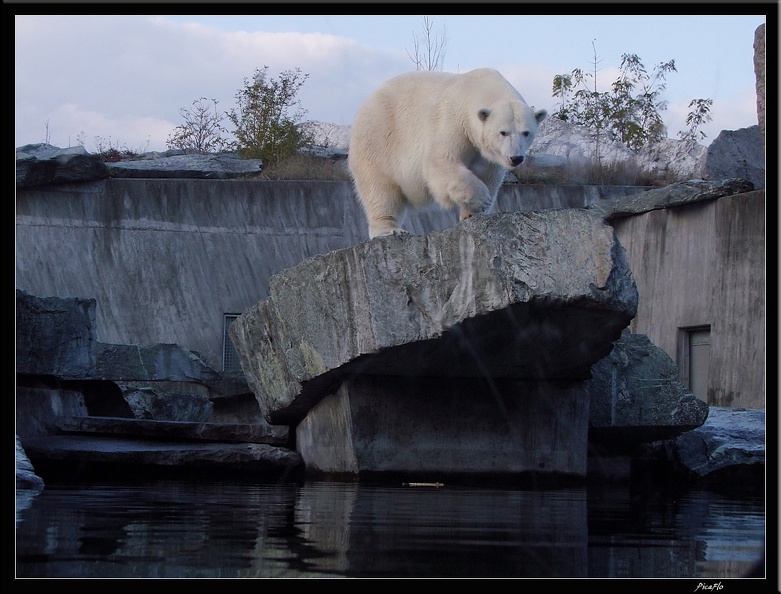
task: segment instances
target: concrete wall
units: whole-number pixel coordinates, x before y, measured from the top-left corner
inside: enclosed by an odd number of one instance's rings
[[[349,182],[268,182],[229,180],[110,179],[97,182],[16,191],[16,287],[36,296],[96,298],[97,341],[122,344],[175,343],[200,353],[207,364],[222,369],[223,314],[238,314],[268,295],[268,277],[313,256],[353,245],[369,237],[362,212]],[[711,353],[708,404],[720,406],[765,407],[765,214],[763,191],[680,207],[654,211],[614,222],[620,241],[626,248],[641,298],[632,331],[646,334],[678,363],[678,328],[711,325]],[[498,198],[496,211],[585,206],[602,199],[637,193],[643,188],[623,187],[506,185]],[[434,207],[410,216],[403,226],[416,234],[456,225],[457,214]]]
[[[766,319],[765,236],[765,194],[763,190],[679,207],[653,211],[641,215],[613,221],[619,240],[626,250],[639,293],[638,313],[630,326],[633,332],[646,334],[654,344],[664,349],[681,368],[686,354],[681,352],[682,328],[710,326],[710,362],[708,369],[706,402],[711,406],[765,408]]]
[[[198,352],[214,369],[222,369],[223,314],[238,314],[268,295],[268,277],[307,258],[353,245],[368,238],[367,225],[349,182],[265,182],[232,180],[160,179],[109,179],[101,181],[16,191],[16,287],[36,296],[85,297],[97,299],[97,340],[104,343],[123,344],[175,343]],[[497,202],[497,210],[532,209],[546,207],[582,206],[603,198],[638,192],[637,187],[600,188],[596,187],[506,186]],[[451,226],[457,223],[457,214],[434,207],[410,217],[404,226],[415,234]]]

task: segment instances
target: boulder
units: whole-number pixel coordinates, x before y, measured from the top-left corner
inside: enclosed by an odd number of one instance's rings
[[[707,180],[718,181],[730,178],[740,178],[750,181],[757,188],[765,188],[765,154],[762,134],[759,125],[749,127],[736,130],[723,130],[711,144],[708,148],[703,177]]]
[[[560,165],[564,163],[571,165],[597,163],[597,145],[594,133],[586,127],[572,124],[555,117],[548,117],[541,123],[534,141],[528,152],[531,162],[543,166],[547,165],[551,166]],[[635,161],[635,154],[627,146],[604,135],[600,136],[599,149],[599,158],[604,165]]]
[[[637,163],[640,169],[655,176],[659,179],[702,179],[704,166],[708,148],[695,142],[670,139],[664,139],[654,143],[646,144],[636,155]]]
[[[635,445],[673,437],[702,425],[708,416],[708,407],[706,403],[698,399],[679,382],[677,366],[665,351],[652,343],[645,334],[633,334],[626,329],[609,355],[595,364],[592,369],[592,378],[584,383],[590,398],[589,421],[590,429],[589,434],[590,440],[617,446],[625,450]]]
[[[765,25],[764,23],[755,30],[754,42],[753,46],[754,52],[754,69],[756,80],[757,109],[758,123],[762,135],[763,147],[766,147],[766,44]]]
[[[310,121],[306,123],[306,131],[312,135],[313,145],[320,149],[333,149],[336,154],[341,154],[342,151],[346,152],[349,146],[351,127],[349,124],[343,125],[331,123],[315,121]]]
[[[16,149],[16,188],[23,188],[90,181],[108,177],[109,173],[105,164],[96,156],[89,154],[83,146],[70,147],[65,149],[42,143],[22,146]]]
[[[766,418],[765,409],[754,409],[719,407],[710,407],[708,417],[704,424],[664,443],[668,456],[683,475],[698,482],[726,486],[738,486],[742,482],[746,487],[750,484],[764,484],[765,470]]]
[[[83,393],[73,390],[38,387],[16,386],[16,411],[15,415],[16,433],[24,446],[29,439],[58,432],[57,426],[58,418],[63,415],[70,416],[86,416],[88,412]]]
[[[167,421],[198,422],[206,422],[211,419],[213,404],[209,397],[208,389],[202,386],[201,390],[183,389],[189,384],[177,382],[116,382],[125,401],[131,409],[134,418]]]
[[[229,331],[249,384],[264,415],[270,423],[297,424],[320,399],[332,392],[351,374],[572,381],[590,378],[590,367],[608,353],[637,310],[637,291],[622,248],[599,213],[570,209],[475,216],[453,228],[423,236],[405,235],[379,238],[307,260],[270,278],[269,298],[246,310],[232,325]]]
[[[95,332],[96,299],[64,297],[35,297],[17,288],[16,293],[16,372],[20,374],[57,376],[64,379],[95,377],[98,345]]]

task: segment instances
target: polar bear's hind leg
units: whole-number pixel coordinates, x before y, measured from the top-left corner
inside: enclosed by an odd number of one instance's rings
[[[365,212],[369,228],[369,237],[373,238],[395,234],[403,234],[408,233],[400,227],[400,221],[408,204],[398,185],[388,181],[381,181],[375,178],[370,183],[359,183],[356,178],[356,187]]]

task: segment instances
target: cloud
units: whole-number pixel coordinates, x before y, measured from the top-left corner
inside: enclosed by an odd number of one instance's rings
[[[705,139],[698,141],[706,146],[710,144],[719,134],[723,130],[735,130],[752,126],[758,124],[758,120],[756,108],[756,93],[755,88],[746,88],[722,100],[714,100],[710,111],[711,121],[703,125],[698,129],[706,134]],[[691,110],[688,100],[669,104],[667,110],[663,112],[663,118],[668,128],[668,137],[677,139],[679,131],[687,130],[686,118]]]
[[[199,96],[217,100],[221,109],[227,110],[235,104],[235,95],[255,70],[269,65],[269,74],[275,78],[284,70],[299,68],[310,76],[298,95],[309,119],[348,124],[362,101],[382,81],[409,68],[408,57],[403,53],[367,47],[345,37],[320,33],[227,32],[198,24],[178,24],[161,17],[69,17],[17,17],[16,98],[16,144],[40,141],[45,120],[50,121],[53,142],[61,144],[83,132],[88,138],[110,135],[133,146],[149,137],[151,150],[164,150],[167,137],[180,120],[179,109],[189,107]]]
[[[216,99],[221,110],[233,108],[236,95],[257,68],[269,66],[269,74],[275,78],[284,70],[298,68],[309,77],[297,96],[309,119],[338,124],[350,124],[360,104],[385,80],[413,68],[405,48],[389,48],[360,43],[350,37],[323,33],[275,33],[252,31],[227,31],[201,24],[176,22],[165,17],[95,16],[15,16],[15,44],[16,144],[40,142],[45,134],[44,122],[48,121],[52,143],[71,144],[82,132],[87,139],[110,136],[134,149],[149,139],[151,150],[164,150],[167,137],[182,120],[178,110],[189,107],[199,98]],[[533,55],[526,64],[517,60],[496,66],[532,105],[554,111],[558,103],[551,91],[553,76],[563,73],[543,64],[544,56]],[[704,128],[711,140],[722,129],[733,129],[757,123],[753,89],[713,103],[713,122]],[[671,106],[664,116],[672,138],[685,120],[688,101]],[[609,85],[618,74],[613,68],[599,71],[600,82]],[[452,70],[466,71],[467,54],[453,62],[463,65]],[[449,42],[449,50],[456,52],[455,37]]]

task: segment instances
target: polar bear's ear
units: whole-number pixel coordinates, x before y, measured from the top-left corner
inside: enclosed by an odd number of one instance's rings
[[[483,108],[478,111],[478,116],[480,120],[480,121],[485,122],[490,114],[491,110],[490,108]]]
[[[547,116],[548,115],[546,110],[542,109],[535,112],[535,118],[538,124],[545,120]],[[534,109],[533,106],[532,109]]]

